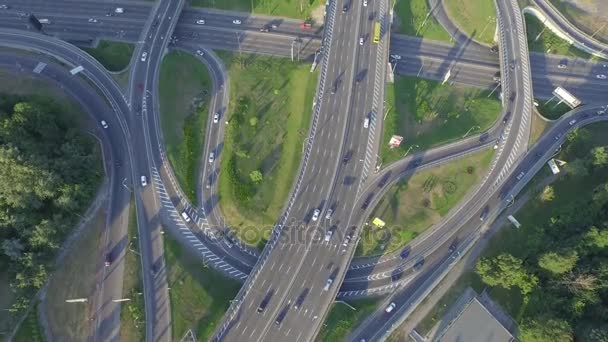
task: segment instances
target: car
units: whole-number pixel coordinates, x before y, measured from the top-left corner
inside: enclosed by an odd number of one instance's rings
[[[142,175],[140,178],[142,188],[143,186],[144,188],[147,184],[147,179],[145,175]]]
[[[395,60],[401,60],[402,56],[397,54],[391,54],[390,57],[391,58]]]
[[[209,163],[213,163],[215,159],[215,154],[212,150],[212,152],[210,152],[209,157],[208,159]]]
[[[319,217],[320,213],[320,209],[316,208],[313,213],[312,217],[312,221],[317,221]]]
[[[147,52],[144,51],[141,56],[141,61],[144,62],[146,61],[147,57]]]
[[[509,121],[511,113],[512,112],[507,112],[504,117],[503,120],[503,124],[505,124]]]
[[[480,215],[480,221],[484,221],[487,217],[489,212],[489,208],[487,205],[482,211]]]
[[[411,247],[407,246],[400,252],[400,257],[401,259],[405,259],[409,256],[411,251]]]
[[[498,53],[499,50],[498,45],[493,45],[490,50],[493,53]]]
[[[558,69],[563,69],[567,67],[567,65],[565,64],[560,63],[559,65],[558,63]]]
[[[605,112],[605,110],[600,110],[595,113],[598,115],[603,115]]]
[[[597,74],[596,77],[598,79],[605,79],[608,77],[604,74]]]
[[[114,15],[115,14],[111,11],[108,11],[105,15],[106,17],[110,17]]]
[[[331,91],[331,93],[332,95],[336,93],[337,91],[338,85],[337,83],[333,85]]]
[[[576,123],[576,119],[573,119],[569,121],[569,125],[571,126],[575,124]]]
[[[217,123],[219,122],[220,114],[221,113],[217,112],[214,115],[213,119],[213,123]]]
[[[332,284],[333,284],[333,280],[332,278],[328,278],[328,279],[325,286],[324,285],[323,291],[328,291]]]
[[[521,171],[523,172],[520,172],[516,178],[517,180],[521,180],[523,177],[525,173],[526,172]]]
[[[348,5],[345,4],[342,9],[342,12],[345,13],[348,11]]]
[[[310,290],[307,288],[305,288],[297,298],[295,301],[294,305],[294,309],[297,310],[303,303]]]
[[[89,18],[88,21],[90,23],[97,23],[98,21],[97,19],[93,18]]]
[[[560,139],[562,134],[560,133],[559,133],[555,136],[554,140],[556,140],[556,141]]]
[[[114,12],[118,14],[120,14],[124,13],[124,8],[118,7],[116,8],[115,8]]]
[[[108,127],[108,125],[106,121],[105,120],[101,120],[101,124],[104,129],[107,129]]]
[[[422,257],[421,256],[415,264],[414,263],[413,270],[415,271],[419,271],[423,266],[425,262],[425,259]]]
[[[300,28],[304,30],[310,30],[312,28],[312,24],[308,22],[305,22],[300,24]]]
[[[353,154],[353,151],[351,150],[347,152],[344,156],[342,162],[343,160],[343,164],[347,164],[352,158]]]
[[[270,31],[269,30],[267,27],[263,27],[258,31],[266,33]]]
[[[288,312],[290,306],[290,302],[288,302],[286,306],[282,309],[275,320],[275,324],[277,325],[281,325],[282,322],[286,316]]]
[[[510,69],[513,70],[515,69],[515,63],[513,62],[511,63],[510,64]]]
[[[329,242],[331,239],[333,235],[333,230],[331,229],[327,231],[324,239],[325,242]]]
[[[387,308],[386,306],[385,312],[388,313],[392,312],[396,306],[397,305],[393,302],[391,302]]]
[[[9,9],[9,6],[4,4],[2,4],[1,6],[0,4],[0,9]]]
[[[457,246],[457,241],[453,241],[450,245],[448,249],[449,254],[450,253],[452,253],[456,250]]]
[[[367,209],[367,208],[371,202],[372,199],[374,195],[375,194],[371,193],[366,198],[361,207],[361,209]]]
[[[325,217],[325,219],[329,219],[327,220],[331,219],[333,212],[333,208],[332,210],[331,208],[327,210]]]
[[[368,19],[369,20],[371,21],[375,19],[375,11],[373,11],[369,14]]]
[[[278,25],[276,24],[271,24],[271,28],[273,29],[277,29],[278,27]]]
[[[364,37],[360,37],[359,40],[359,45],[362,45],[360,46],[364,45]]]
[[[225,243],[228,248],[232,248],[233,247],[235,242],[233,238],[229,235],[225,235],[224,243]]]
[[[241,20],[237,19],[235,19],[231,22],[236,25],[240,25],[242,23]]]
[[[349,243],[352,238],[354,233],[353,230],[350,230],[346,235],[344,240],[342,244],[343,247],[347,247]]]
[[[196,19],[196,24],[200,25],[204,25],[205,24],[205,20],[201,19],[197,20]]]
[[[272,288],[264,297],[257,309],[258,314],[259,313],[262,313],[265,309],[270,301],[274,293],[274,291]]]
[[[365,127],[363,128],[368,128],[370,123],[370,119],[369,117],[365,117],[363,126]]]
[[[185,212],[187,211],[183,211],[182,210],[181,215],[185,222],[190,222],[191,220],[191,219],[187,213]]]
[[[111,254],[112,253],[107,253],[105,257],[105,261],[104,263],[105,267],[107,267],[111,266],[112,261]]]
[[[498,71],[494,74],[493,79],[496,82],[500,82],[501,79],[501,75],[500,71]]]
[[[204,56],[204,51],[200,50],[196,50],[196,54],[200,56]]]
[[[366,7],[367,7],[368,3],[368,1],[367,0],[363,0],[363,6]]]
[[[51,23],[50,19],[49,19],[43,18],[45,19],[39,19],[38,21],[42,24],[51,24]]]

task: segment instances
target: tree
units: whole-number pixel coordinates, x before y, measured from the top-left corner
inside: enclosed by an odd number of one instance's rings
[[[3,253],[11,259],[11,260],[16,261],[20,258],[23,252],[24,248],[23,244],[17,239],[8,239],[2,242],[2,249]]]
[[[555,196],[554,189],[551,185],[546,185],[548,186],[545,186],[540,196],[541,201],[546,202],[552,201],[553,200]]]
[[[257,184],[263,180],[263,176],[260,170],[254,170],[249,174],[251,181]]]
[[[576,159],[571,162],[567,163],[564,167],[567,172],[568,173],[574,176],[579,177],[584,177],[588,175],[588,170],[586,165],[585,164],[584,160],[580,159]]]
[[[584,239],[585,243],[589,246],[592,246],[598,248],[604,248],[608,247],[608,229],[599,230],[597,227],[593,227],[585,234]]]
[[[608,153],[603,145],[598,147],[596,147],[591,151],[592,163],[594,166],[601,167],[608,165]]]
[[[585,337],[585,340],[589,342],[608,342],[608,325],[603,325],[603,326],[591,328],[587,333]]]
[[[569,342],[573,341],[572,329],[569,323],[565,320],[553,318],[548,318],[542,319],[542,316],[541,319],[531,321],[531,322],[524,324],[521,328],[520,340],[523,342]]]
[[[548,271],[553,274],[562,274],[571,271],[575,266],[578,260],[578,255],[576,251],[571,251],[567,253],[561,254],[554,252],[545,253],[541,256],[538,263],[540,267]]]
[[[476,266],[476,272],[481,278],[483,282],[490,286],[499,286],[509,290],[514,286],[518,287],[524,296],[531,292],[538,282],[537,276],[528,273],[525,269],[521,260],[507,253],[504,253],[492,258],[483,258],[479,260]]]

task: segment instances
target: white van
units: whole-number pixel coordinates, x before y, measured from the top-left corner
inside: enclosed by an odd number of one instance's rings
[[[120,7],[117,7],[114,12],[118,14],[120,14],[124,13],[124,8]]]
[[[364,128],[369,128],[370,120],[369,116],[368,118],[367,116],[364,120]]]
[[[190,222],[191,220],[188,214],[184,211],[182,211],[181,215],[183,219],[187,222]]]

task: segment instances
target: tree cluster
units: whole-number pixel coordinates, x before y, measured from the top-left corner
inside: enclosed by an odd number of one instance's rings
[[[575,163],[586,172],[570,173],[569,177],[591,177],[603,181],[582,200],[574,201],[544,222],[531,226],[524,226],[521,236],[526,236],[516,248],[504,249],[496,255],[479,259],[475,271],[486,285],[519,291],[523,304],[518,317],[521,341],[601,341],[608,342],[608,179],[608,158],[604,147],[589,147],[590,139],[587,132],[580,130],[568,137],[569,142],[565,152],[570,164]],[[551,189],[545,188],[541,197],[545,202],[559,196]]]
[[[30,295],[46,282],[49,263],[64,239],[88,205],[102,177],[99,156],[93,139],[74,126],[77,121],[63,108],[50,99],[39,97],[25,99],[13,96],[1,95],[0,103],[0,268],[11,275],[11,286],[16,294],[16,303],[11,310],[18,311],[27,306]]]

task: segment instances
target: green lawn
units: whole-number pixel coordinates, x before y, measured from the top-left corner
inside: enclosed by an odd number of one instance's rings
[[[563,115],[572,109],[563,103],[559,104],[557,98],[548,103],[544,100],[537,99],[538,104],[537,109],[541,115],[548,119],[552,120],[559,119]]]
[[[35,306],[29,313],[26,318],[21,324],[14,338],[14,342],[41,342],[45,341],[38,319],[37,314],[37,309]]]
[[[325,0],[240,0],[191,0],[191,6],[212,8],[237,11],[251,12],[257,15],[269,15],[305,19],[310,17],[313,10],[318,7],[325,5]]]
[[[357,247],[357,255],[370,255],[393,251],[408,243],[421,233],[441,220],[465,195],[470,189],[482,179],[492,158],[494,151],[490,149],[476,153],[440,166],[414,174],[411,178],[400,181],[387,192],[379,202],[370,215],[369,222],[375,217],[379,217],[386,222],[386,227],[382,228],[366,227],[363,237]]]
[[[485,43],[490,45],[494,43],[494,35],[496,27],[496,15],[494,1],[464,0],[452,0],[450,1],[445,1],[444,5],[449,16],[463,32],[480,42]]]
[[[110,71],[121,71],[127,67],[129,63],[134,50],[134,45],[128,43],[104,41],[100,41],[97,48],[82,48],[88,53],[98,60],[104,67]]]
[[[227,278],[215,271],[205,267],[199,259],[184,251],[178,242],[165,235],[165,257],[167,267],[169,292],[171,303],[172,325],[172,332],[174,340],[180,340],[188,330],[192,329],[198,341],[205,341],[209,339],[229,306],[229,300],[233,299],[241,286],[239,282]]]
[[[206,67],[190,54],[176,51],[165,56],[161,66],[159,84],[161,122],[167,155],[182,189],[191,202],[196,205],[196,190],[198,171],[203,149],[212,85],[210,76]]]
[[[534,16],[529,14],[524,15],[529,48],[530,51],[534,51],[569,56],[577,56],[585,59],[589,59],[593,56],[581,50],[580,50],[573,45],[555,35],[551,30],[545,28],[541,21]],[[541,31],[542,33],[538,39],[536,39]]]
[[[399,21],[398,32],[409,35],[413,35],[433,40],[447,41],[451,41],[451,37],[435,19],[432,15],[429,15],[429,9],[427,0],[411,0],[407,1],[401,0],[396,0],[395,13]]]
[[[375,310],[381,299],[375,298],[364,299],[348,302],[348,304],[357,310],[354,310],[345,304],[340,302],[335,302],[332,307],[319,334],[316,339],[317,342],[325,342],[344,341],[348,334],[371,313]]]
[[[441,84],[441,82],[418,79],[414,77],[396,77],[393,85],[387,85],[387,104],[390,108],[384,123],[381,157],[384,166],[403,157],[408,150],[423,150],[435,146],[460,139],[469,131],[470,136],[482,132],[490,127],[499,116],[501,109],[501,104],[495,95],[488,98],[488,92],[470,87],[458,85]],[[400,147],[393,149],[389,148],[388,143],[392,135],[399,135],[405,137]]]
[[[128,341],[143,341],[145,338],[145,325],[144,300],[140,293],[143,293],[141,274],[141,261],[138,254],[139,250],[138,231],[136,219],[136,212],[134,202],[132,196],[130,204],[127,250],[125,252],[123,279],[123,290],[124,298],[130,298],[131,301],[123,303],[121,310],[121,317],[120,334],[121,340]]]
[[[605,25],[606,22],[605,17],[602,17],[604,11],[592,12],[588,12],[577,8],[575,4],[560,0],[550,0],[554,7],[576,27],[584,32],[588,35],[594,35],[595,38],[601,41],[608,42],[608,26]],[[601,2],[599,0],[595,2],[599,8]],[[584,2],[590,3],[594,1],[585,0]]]
[[[240,56],[223,53],[221,55],[229,69],[231,84],[231,99],[226,118],[229,122],[226,129],[224,148],[222,154],[219,186],[220,204],[223,215],[227,222],[245,242],[254,245],[264,243],[264,236],[280,215],[298,169],[301,158],[303,143],[309,128],[312,111],[312,103],[317,83],[317,73],[309,73],[310,65],[294,63],[287,59],[246,55]]]

